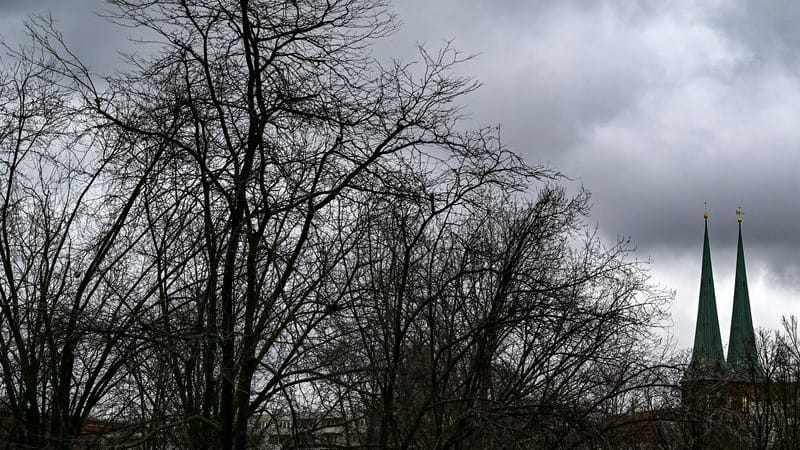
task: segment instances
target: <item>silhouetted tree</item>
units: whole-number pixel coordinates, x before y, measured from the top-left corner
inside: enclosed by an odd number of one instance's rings
[[[7,404],[16,418],[13,438],[25,445],[67,446],[88,417],[110,416],[138,431],[130,446],[246,449],[263,444],[269,424],[284,416],[294,416],[293,437],[283,445],[312,446],[315,429],[337,422],[349,430],[346,444],[383,447],[484,448],[579,446],[608,437],[607,416],[630,411],[622,405],[640,401],[660,382],[652,327],[661,318],[663,297],[653,290],[625,240],[606,247],[584,222],[589,195],[568,196],[552,170],[528,165],[501,145],[493,128],[463,131],[458,102],[478,84],[452,74],[460,56],[449,47],[434,55],[423,50],[418,64],[382,66],[369,56],[370,43],[394,30],[395,23],[382,0],[278,1],[111,0],[110,21],[147,30],[148,53],[131,57],[125,72],[109,76],[94,75],[70,50],[47,18],[30,25],[35,50],[15,53],[22,70],[3,83],[0,141],[4,147],[0,229],[2,266],[0,361]]]
[[[456,169],[446,172],[453,177],[434,177],[435,182],[414,187],[406,198],[373,199],[373,229],[359,244],[352,263],[363,268],[354,278],[346,312],[337,318],[335,358],[346,358],[348,366],[360,368],[356,374],[344,372],[338,379],[351,395],[346,406],[367,416],[366,444],[387,448],[449,448],[568,447],[607,437],[608,417],[644,410],[658,401],[645,405],[642,396],[665,384],[662,362],[657,360],[658,341],[651,333],[661,316],[664,297],[649,287],[639,262],[626,260],[629,250],[623,241],[607,249],[581,224],[589,196],[568,197],[564,190],[546,185],[532,203],[518,203],[509,191],[514,185],[512,177],[489,186],[483,173]]]
[[[0,364],[4,407],[14,418],[8,423],[11,442],[42,447],[69,447],[86,419],[93,414],[108,417],[120,413],[122,406],[109,396],[125,375],[126,361],[140,344],[144,336],[134,332],[153,292],[151,263],[136,259],[134,248],[143,235],[135,216],[145,185],[152,180],[154,165],[147,165],[124,180],[116,178],[112,167],[120,154],[137,147],[159,154],[166,143],[136,141],[99,127],[94,114],[74,98],[58,62],[38,50],[24,49],[12,54],[0,73],[0,266]]]

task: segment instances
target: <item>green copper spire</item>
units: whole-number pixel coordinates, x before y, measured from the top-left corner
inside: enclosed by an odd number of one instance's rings
[[[707,379],[721,379],[725,374],[726,366],[723,353],[716,303],[707,225],[708,214],[706,212],[702,264],[699,303],[693,352],[687,378],[696,380]]]
[[[742,221],[741,209],[737,209],[737,213],[739,225],[738,244],[734,292],[733,307],[727,362],[733,377],[741,379],[747,379],[752,378],[760,373],[757,357],[746,274],[741,225]]]

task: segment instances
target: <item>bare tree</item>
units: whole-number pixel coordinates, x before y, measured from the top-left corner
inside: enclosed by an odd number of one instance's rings
[[[36,446],[68,446],[92,414],[114,415],[120,413],[120,405],[110,403],[107,395],[124,378],[126,359],[141,344],[141,336],[131,332],[152,294],[152,264],[135,258],[133,250],[143,235],[131,213],[137,208],[143,188],[152,175],[152,165],[124,180],[116,178],[112,165],[119,154],[139,145],[157,154],[164,145],[134,141],[95,126],[94,115],[73,98],[70,83],[59,69],[59,62],[39,50],[23,49],[11,54],[0,76],[0,138],[2,170],[0,201],[0,260],[0,309],[2,328],[0,342],[4,403],[13,416],[9,431],[11,442]]]
[[[346,409],[368,417],[365,444],[388,448],[483,448],[579,446],[611,436],[614,425],[607,418],[637,411],[618,406],[620,402],[632,401],[652,386],[664,385],[663,364],[655,358],[659,343],[652,332],[661,316],[666,296],[650,288],[640,263],[626,260],[630,251],[623,241],[607,249],[580,224],[589,198],[585,195],[569,198],[562,189],[546,186],[533,203],[515,203],[513,174],[483,165],[488,173],[501,174],[492,184],[481,171],[455,170],[447,172],[453,178],[413,187],[404,201],[393,197],[373,200],[373,231],[366,235],[353,258],[364,265],[352,286],[347,316],[337,319],[342,343],[331,348],[338,359],[349,348],[348,364],[361,369],[356,375],[344,371],[338,379],[350,395]]]
[[[152,263],[157,269],[159,316],[141,325],[163,337],[160,351],[173,367],[175,383],[182,393],[178,407],[186,421],[185,436],[197,446],[249,447],[248,422],[291,385],[316,376],[314,368],[298,366],[303,354],[319,347],[317,326],[335,311],[346,286],[332,284],[333,274],[365,232],[359,214],[375,189],[398,190],[397,171],[422,152],[437,152],[443,160],[450,154],[478,161],[495,150],[485,147],[487,130],[474,134],[457,133],[458,109],[453,101],[477,87],[472,81],[451,76],[448,69],[459,60],[452,50],[424,57],[420,67],[378,67],[365,53],[368,42],[391,31],[395,24],[381,2],[356,0],[299,3],[268,1],[224,5],[217,2],[159,2],[119,0],[112,21],[149,28],[161,47],[154,56],[132,60],[136,69],[126,76],[105,78],[106,91],[96,88],[96,78],[67,50],[54,30],[44,25],[35,30],[39,44],[52,52],[59,74],[71,82],[72,95],[82,99],[119,136],[137,142],[159,142],[157,153],[147,147],[131,148],[116,165],[133,175],[157,167],[147,188],[146,217]],[[174,254],[193,255],[192,270],[171,270],[170,261]]]
[[[650,330],[660,317],[663,298],[649,286],[642,264],[630,260],[626,241],[605,247],[583,222],[589,195],[567,196],[554,171],[528,165],[502,146],[491,128],[463,132],[458,101],[477,87],[476,82],[452,74],[461,57],[449,47],[434,55],[423,50],[418,64],[381,66],[368,55],[371,42],[391,32],[396,24],[381,0],[278,1],[111,0],[110,21],[147,30],[151,53],[131,57],[126,72],[108,76],[95,75],[72,53],[49,19],[30,26],[38,53],[17,53],[23,73],[8,80],[33,80],[3,97],[4,191],[2,214],[2,348],[3,384],[19,442],[66,446],[89,416],[115,416],[140,432],[125,445],[250,448],[264,442],[264,425],[286,415],[295,417],[294,444],[311,446],[314,429],[337,422],[351,430],[344,445],[444,448],[578,446],[605,436],[603,420],[655,383],[654,362],[645,356],[656,345]]]

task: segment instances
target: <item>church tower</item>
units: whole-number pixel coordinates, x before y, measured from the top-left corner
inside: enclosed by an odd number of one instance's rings
[[[687,412],[697,420],[690,420],[686,426],[694,448],[720,449],[739,448],[750,448],[754,445],[740,429],[743,420],[748,420],[752,405],[762,396],[765,385],[758,365],[749,299],[742,238],[742,209],[736,209],[739,229],[733,310],[727,362],[724,358],[717,311],[708,235],[708,212],[705,216],[705,227],[699,301],[694,344],[691,360],[682,380],[682,400]]]
[[[746,273],[742,236],[742,212],[740,208],[736,211],[739,228],[733,306],[727,361],[730,377],[735,380],[742,381],[753,381],[760,373],[755,343],[755,337],[752,320]]]
[[[709,213],[704,214],[705,223],[701,278],[698,310],[693,351],[691,361],[685,377],[685,381],[720,380],[726,376],[726,367],[721,340],[713,278],[708,232],[708,223]]]

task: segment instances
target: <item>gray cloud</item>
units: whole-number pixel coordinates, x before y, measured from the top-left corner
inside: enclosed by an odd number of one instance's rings
[[[759,62],[774,61],[796,65],[798,61],[798,50],[800,46],[800,30],[797,26],[797,19],[800,15],[800,3],[783,0],[767,0],[763,1],[745,0],[737,2],[732,6],[725,9],[722,14],[712,19],[720,28],[724,29],[734,38],[739,40],[744,44],[756,55]]]
[[[25,25],[36,16],[46,17],[51,14],[57,27],[72,50],[94,71],[100,73],[108,73],[119,67],[122,60],[119,56],[119,51],[129,51],[135,46],[127,40],[133,33],[129,30],[123,30],[104,19],[100,14],[108,10],[108,6],[103,0],[45,0],[23,1],[13,0],[0,2],[0,37],[4,43],[13,48],[28,42]]]
[[[430,7],[419,1],[397,2],[397,11],[407,25],[394,40],[404,42],[422,41],[432,44],[454,36],[457,49],[482,54],[469,68],[486,86],[468,105],[478,122],[504,124],[504,135],[510,145],[533,161],[550,162],[594,192],[594,216],[607,236],[630,235],[643,253],[658,259],[661,252],[696,250],[704,200],[710,203],[719,248],[730,249],[735,243],[734,209],[741,204],[747,212],[747,247],[758,262],[769,266],[777,282],[789,284],[800,278],[800,270],[789,248],[800,246],[800,237],[790,224],[800,221],[800,205],[796,195],[800,187],[795,168],[800,167],[800,128],[794,123],[800,115],[800,80],[794,69],[800,44],[800,30],[793,26],[800,7],[789,1],[770,0],[770,6],[752,2],[603,2],[587,8],[579,2],[466,2],[444,1]]]
[[[48,4],[53,4],[52,0],[5,0],[0,3],[0,12],[6,14],[25,15],[31,12],[38,11],[48,8]]]
[[[641,258],[652,256],[659,283],[678,289],[678,333],[691,333],[693,325],[686,322],[696,301],[697,281],[686,269],[699,270],[703,201],[710,203],[713,247],[719,280],[731,275],[736,237],[735,207],[745,208],[745,236],[751,279],[761,292],[754,291],[754,298],[774,294],[769,288],[781,289],[784,307],[796,297],[800,266],[797,258],[800,236],[794,225],[800,222],[800,126],[800,29],[794,25],[800,14],[800,5],[790,0],[642,1],[569,1],[395,0],[391,6],[404,26],[393,36],[374,47],[377,58],[417,59],[416,43],[435,49],[449,41],[465,55],[479,55],[459,68],[462,74],[475,76],[485,86],[465,101],[475,124],[503,124],[503,141],[531,161],[549,164],[577,180],[571,186],[584,185],[594,193],[592,218],[607,237],[630,236],[638,246]],[[105,6],[97,0],[66,1],[0,2],[2,34],[17,40],[23,15],[52,8],[69,42],[99,71],[108,71],[118,64],[114,50],[128,46],[125,34],[92,14]]]
[[[577,6],[580,2],[460,2],[451,0],[436,2],[396,2],[396,9],[404,25],[398,34],[379,47],[382,53],[396,55],[399,48],[406,59],[414,58],[416,41],[436,49],[452,38],[456,48],[466,55],[478,55],[476,59],[462,67],[463,72],[475,76],[485,87],[468,100],[468,108],[477,122],[484,124],[503,123],[505,136],[515,149],[533,159],[559,164],[569,150],[579,142],[582,130],[596,123],[613,117],[634,101],[646,82],[647,71],[629,71],[631,56],[642,58],[634,44],[617,41],[607,29],[613,19],[603,8],[583,9]],[[627,12],[623,22],[631,21],[635,11]]]
[[[744,233],[756,327],[779,328],[781,315],[800,314],[800,261],[797,257],[800,240],[795,224],[800,222],[800,126],[800,28],[794,26],[800,7],[789,0],[693,2],[605,1],[588,8],[581,2],[469,2],[412,0],[395,3],[407,26],[391,41],[394,49],[422,41],[433,46],[454,37],[457,49],[482,55],[462,70],[479,78],[486,86],[468,102],[468,109],[481,124],[502,122],[506,143],[532,161],[550,163],[593,192],[593,217],[606,237],[630,236],[637,246],[640,259],[653,258],[654,281],[678,292],[672,308],[675,340],[683,347],[692,345],[699,278],[703,202],[707,200],[712,216],[710,224],[722,333],[727,336],[735,256],[736,233],[735,208],[740,205],[745,209]]]

